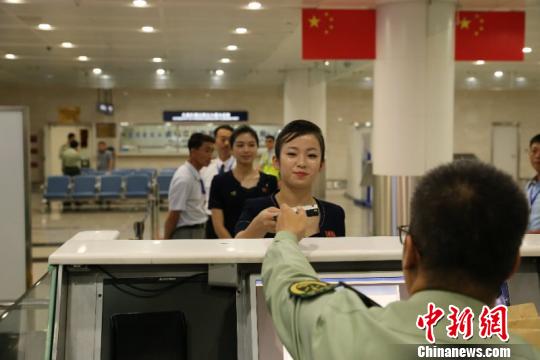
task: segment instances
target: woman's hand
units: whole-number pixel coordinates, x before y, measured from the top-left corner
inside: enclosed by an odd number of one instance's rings
[[[250,225],[262,238],[267,233],[276,233],[276,219],[280,213],[280,209],[275,207],[270,207],[263,210],[255,217]]]
[[[288,231],[294,233],[297,237],[298,242],[305,237],[307,226],[307,217],[305,211],[302,207],[294,208],[289,207],[287,204],[282,204],[280,209],[280,213],[277,219],[276,232],[283,231]]]

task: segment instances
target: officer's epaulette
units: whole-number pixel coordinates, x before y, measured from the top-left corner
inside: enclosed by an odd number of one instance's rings
[[[337,284],[332,284],[328,283],[318,280],[304,280],[294,283],[290,286],[289,291],[292,296],[297,297],[302,299],[306,299],[313,298],[326,293],[334,291],[339,285],[350,290],[356,293],[365,306],[369,308],[374,306],[379,307],[381,306],[376,302],[367,296],[357,290],[353,287],[345,283],[341,282]]]

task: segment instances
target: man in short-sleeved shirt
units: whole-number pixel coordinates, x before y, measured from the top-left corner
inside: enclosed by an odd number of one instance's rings
[[[108,150],[107,145],[104,141],[100,141],[98,144],[97,165],[96,168],[99,171],[111,171],[113,166],[113,164],[112,153]]]
[[[533,168],[536,172],[536,175],[526,184],[526,192],[530,207],[530,213],[528,229],[529,233],[540,233],[540,133],[530,140],[529,155],[530,162]]]
[[[189,157],[185,164],[178,168],[173,177],[169,190],[169,213],[165,223],[164,239],[200,239],[204,238],[204,228],[208,217],[206,213],[206,201],[204,184],[199,172],[201,168],[208,165],[211,159],[214,147],[214,139],[210,136],[199,133],[195,133],[190,138],[188,142],[188,147],[190,152]]]

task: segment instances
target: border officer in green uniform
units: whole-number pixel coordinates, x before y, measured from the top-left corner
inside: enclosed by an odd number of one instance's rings
[[[304,211],[283,206],[277,221],[277,234],[265,257],[262,269],[265,298],[279,336],[285,346],[295,359],[345,360],[350,359],[397,359],[418,358],[423,346],[437,347],[446,344],[476,344],[511,348],[511,359],[536,359],[540,354],[520,338],[511,334],[508,342],[502,342],[498,336],[480,337],[479,320],[484,306],[493,307],[501,286],[518,268],[520,260],[519,250],[528,220],[528,204],[523,194],[510,177],[489,165],[470,161],[458,161],[435,169],[424,176],[417,186],[411,205],[411,224],[400,231],[403,244],[402,266],[410,299],[391,303],[382,309],[369,298],[350,289],[319,281],[316,273],[299,248],[298,241],[304,237],[306,218]],[[470,308],[474,314],[473,335],[468,341],[459,336],[455,339],[448,336],[446,316],[433,327],[434,345],[427,341],[426,331],[418,327],[417,322],[428,310],[429,302],[448,313],[450,304],[461,310]]]

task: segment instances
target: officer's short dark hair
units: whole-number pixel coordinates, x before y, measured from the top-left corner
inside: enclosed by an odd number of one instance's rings
[[[293,140],[298,137],[305,135],[312,135],[316,138],[319,143],[321,150],[321,158],[324,162],[325,150],[325,144],[323,135],[321,129],[315,124],[309,121],[300,119],[292,121],[285,126],[278,135],[275,145],[275,153],[277,158],[280,158],[281,149],[284,144],[289,142]]]
[[[69,133],[68,134],[68,140],[76,139],[74,138],[76,137],[75,133],[71,133],[73,132]]]
[[[265,138],[265,140],[269,140],[270,139],[274,141],[275,141],[275,137],[272,135],[266,135]]]
[[[78,141],[74,140],[71,140],[69,144],[70,146],[70,148],[72,148],[76,149],[79,145]]]
[[[235,140],[236,142],[237,137],[241,135],[242,134],[247,133],[251,135],[255,140],[258,148],[259,144],[259,141],[257,133],[250,127],[246,125],[242,125],[233,131],[229,140],[231,147],[233,147]]]
[[[224,124],[226,125],[221,125],[215,128],[214,131],[214,137],[216,138],[219,131],[219,130],[223,129],[228,130],[231,132],[235,131],[234,130],[232,126],[228,125]]]
[[[193,150],[198,149],[206,142],[213,143],[215,142],[214,138],[208,135],[201,133],[193,133],[190,137],[188,141],[188,148],[190,151]]]
[[[530,141],[529,146],[530,147],[535,143],[540,143],[540,134],[536,134],[538,135],[533,136]]]
[[[410,231],[413,242],[418,249],[423,267],[432,275],[439,279],[451,281],[453,275],[461,277],[488,290],[495,292],[511,273],[528,223],[528,203],[523,193],[511,177],[492,166],[476,161],[460,160],[436,168],[428,173],[420,180],[412,198]]]

